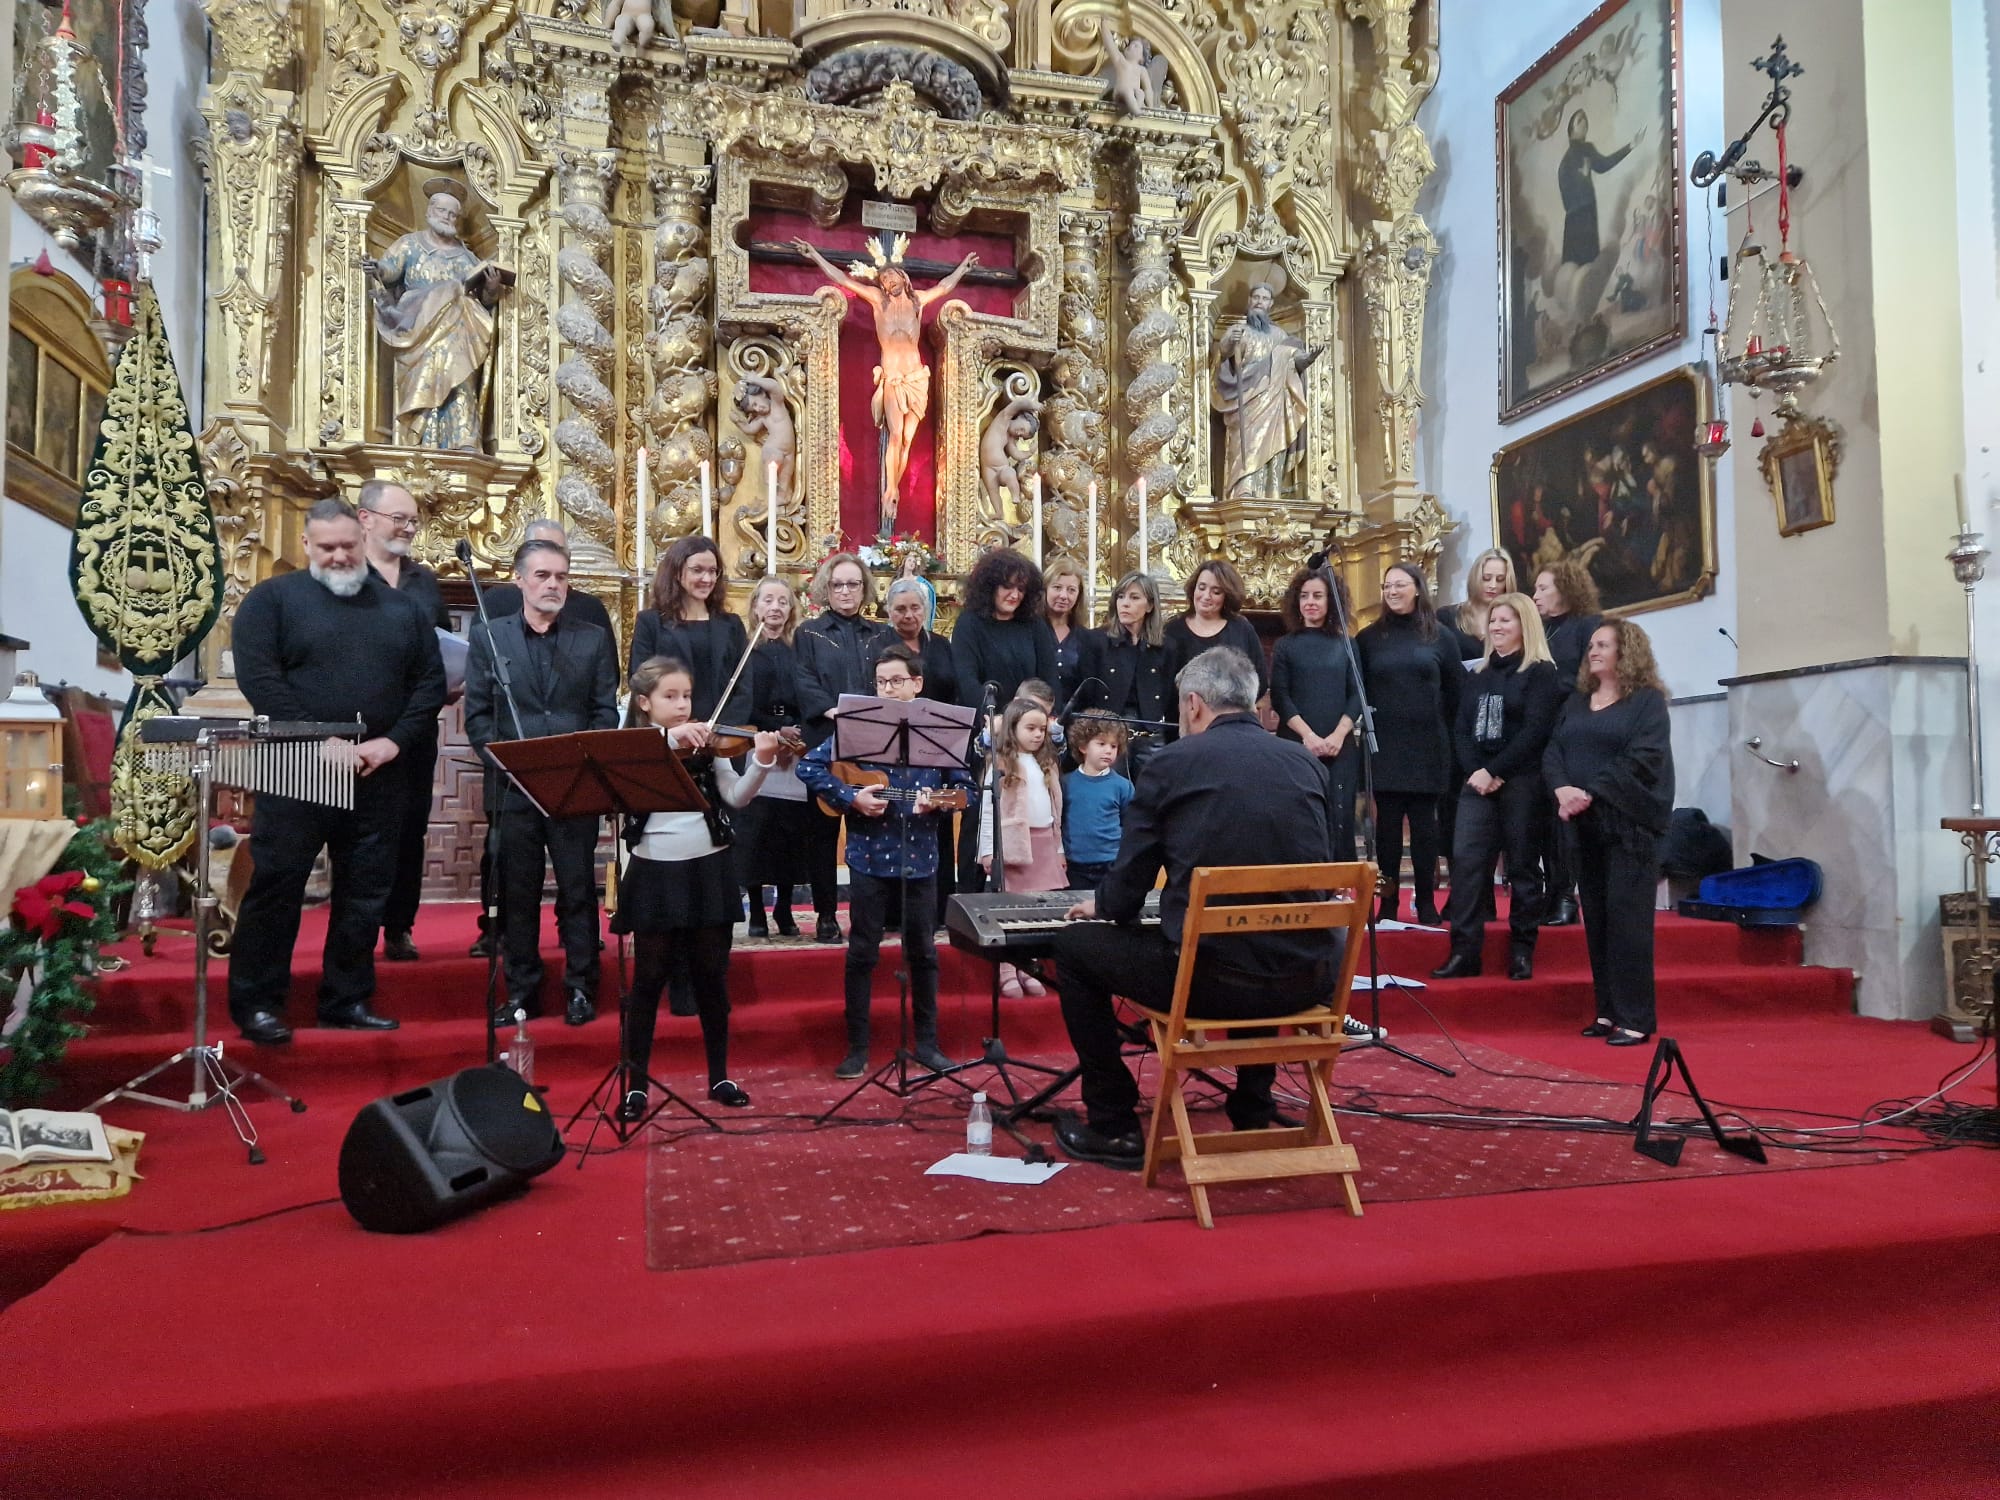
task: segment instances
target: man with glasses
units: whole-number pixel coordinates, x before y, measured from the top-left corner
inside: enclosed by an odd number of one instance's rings
[[[362,529],[363,553],[370,570],[392,589],[408,597],[435,627],[448,631],[451,625],[436,572],[410,556],[412,541],[420,525],[420,512],[410,491],[392,482],[373,478],[361,486],[358,512]],[[434,719],[429,734],[411,746],[404,756],[403,797],[395,843],[395,874],[383,912],[383,958],[394,961],[415,961],[420,956],[410,936],[420,899],[439,735]]]

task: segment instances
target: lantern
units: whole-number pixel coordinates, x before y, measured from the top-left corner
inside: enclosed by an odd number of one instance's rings
[[[62,716],[41,691],[32,671],[18,675],[12,694],[0,704],[0,817],[50,820],[62,815],[63,762],[61,758]]]

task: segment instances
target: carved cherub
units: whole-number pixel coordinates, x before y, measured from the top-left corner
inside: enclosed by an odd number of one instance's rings
[[[796,469],[796,439],[795,428],[781,388],[774,383],[758,379],[745,379],[738,384],[733,400],[737,427],[745,436],[758,441],[762,463],[778,462],[778,490],[781,497],[792,496]]]
[[[998,520],[1005,520],[1011,512],[1016,518],[1026,514],[1022,483],[1032,470],[1037,451],[1038,419],[1041,402],[1030,393],[1014,398],[990,420],[980,440],[980,469],[983,488]]]
[[[1127,113],[1134,116],[1161,107],[1168,78],[1167,59],[1156,54],[1148,43],[1136,36],[1121,42],[1108,16],[1101,20],[1101,34],[1112,93]]]
[[[615,51],[643,53],[656,37],[673,38],[676,34],[669,0],[605,0],[605,15]]]

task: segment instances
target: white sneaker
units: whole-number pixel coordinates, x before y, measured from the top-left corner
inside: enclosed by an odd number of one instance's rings
[[[1370,1039],[1387,1040],[1389,1034],[1385,1026],[1377,1031],[1351,1014],[1343,1018],[1343,1036],[1351,1040]]]

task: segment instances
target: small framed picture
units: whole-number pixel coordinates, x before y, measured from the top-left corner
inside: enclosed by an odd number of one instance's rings
[[[1834,478],[1839,458],[1839,438],[1832,425],[1813,419],[1790,422],[1768,441],[1760,454],[1766,482],[1774,498],[1780,535],[1787,537],[1834,523]]]

